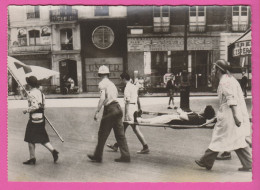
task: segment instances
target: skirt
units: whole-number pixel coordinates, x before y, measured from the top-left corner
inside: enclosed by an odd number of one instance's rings
[[[45,121],[41,123],[34,123],[30,120],[29,119],[26,129],[24,141],[30,143],[39,143],[44,144],[50,142],[48,135],[45,129]]]

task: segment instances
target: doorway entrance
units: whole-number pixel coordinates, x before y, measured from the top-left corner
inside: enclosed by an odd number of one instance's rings
[[[68,60],[63,60],[59,62],[60,80],[60,82],[61,92],[64,93],[63,90],[66,86],[68,82],[68,79],[71,78],[74,82],[75,86],[79,85],[78,84],[77,73],[77,62],[75,60],[71,60],[67,59]]]

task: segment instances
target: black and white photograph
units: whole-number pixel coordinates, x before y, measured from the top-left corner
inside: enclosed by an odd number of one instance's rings
[[[8,12],[8,132],[8,181],[13,182],[252,182],[252,103],[251,18],[251,7],[244,5],[214,5],[210,6],[168,5],[158,6],[146,5],[132,6],[100,5],[96,6],[78,5],[8,5]]]

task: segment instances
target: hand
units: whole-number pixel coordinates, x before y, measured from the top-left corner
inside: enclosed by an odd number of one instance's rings
[[[235,115],[234,117],[235,123],[237,127],[240,127],[241,126],[241,122]]]
[[[95,112],[94,119],[96,122],[97,120],[97,118],[98,112]]]
[[[23,113],[26,114],[27,112],[27,110],[23,110]]]

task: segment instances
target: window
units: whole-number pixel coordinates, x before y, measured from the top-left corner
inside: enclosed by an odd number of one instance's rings
[[[95,6],[95,12],[94,10],[95,14],[94,12],[95,16],[109,16],[109,6]]]
[[[27,46],[27,37],[26,30],[24,29],[19,29],[18,32],[18,46]]]
[[[191,6],[189,9],[189,31],[192,32],[205,32],[206,24],[206,7],[204,6]]]
[[[153,16],[154,32],[169,32],[170,30],[170,11],[169,6],[154,6],[153,9]]]
[[[112,29],[106,26],[100,26],[95,29],[92,35],[92,40],[94,45],[98,48],[102,49],[106,49],[110,47],[113,44],[114,40],[114,33]]]
[[[242,32],[247,30],[249,26],[248,21],[248,15],[249,9],[248,11],[248,6],[233,6],[232,9],[232,29],[233,31],[237,31]]]
[[[40,43],[40,31],[38,30],[32,30],[30,31],[29,32],[29,45],[39,45]]]
[[[60,32],[61,49],[62,50],[73,50],[73,42],[72,29],[62,29]]]
[[[41,18],[40,17],[40,7],[38,6],[28,6],[27,9],[27,19]]]

